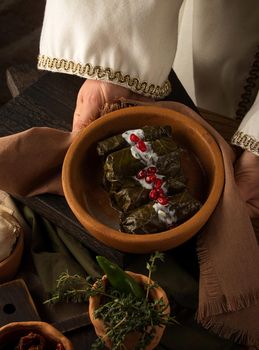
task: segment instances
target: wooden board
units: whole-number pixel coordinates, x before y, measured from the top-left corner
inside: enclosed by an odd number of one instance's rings
[[[23,64],[19,65],[10,67],[6,70],[6,79],[7,85],[12,96],[13,97],[15,97],[22,93],[23,91],[31,85],[36,82],[45,74],[47,74],[43,71],[37,70],[37,68],[33,67],[28,64]]]
[[[40,318],[28,289],[25,283],[22,279],[19,279],[0,285],[0,327],[6,324],[11,322],[30,321],[35,321],[40,320]]]

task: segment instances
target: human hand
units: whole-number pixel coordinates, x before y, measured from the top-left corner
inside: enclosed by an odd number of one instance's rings
[[[135,93],[128,89],[124,87],[103,81],[99,80],[86,80],[81,87],[78,94],[76,106],[73,119],[73,131],[77,132],[84,128],[100,116],[100,112],[104,105],[106,103],[115,99],[121,98],[121,97],[144,101],[148,102],[148,101],[152,102],[153,99],[145,97],[141,95]]]
[[[237,160],[234,168],[235,172],[235,176],[236,182],[242,198],[247,204],[249,214],[251,218],[259,218],[259,156],[255,155],[251,152],[245,150]]]

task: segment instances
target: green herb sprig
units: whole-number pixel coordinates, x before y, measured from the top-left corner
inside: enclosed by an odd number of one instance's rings
[[[71,275],[67,272],[64,272],[58,277],[57,282],[56,289],[52,295],[52,297],[44,302],[44,304],[52,303],[53,304],[62,302],[83,303],[88,302],[89,297],[100,294],[105,295],[105,288],[100,278],[96,280],[96,284],[94,290],[92,282],[90,284],[91,278],[84,278],[79,275]]]
[[[156,285],[154,282],[152,285],[151,280],[152,273],[156,271],[157,268],[155,264],[156,260],[160,260],[160,261],[164,262],[164,254],[160,252],[156,251],[153,255],[151,255],[149,260],[146,264],[146,267],[149,272],[148,277],[148,283],[146,287],[146,300],[148,300],[150,289],[156,286]]]
[[[151,288],[155,288],[157,284],[151,281],[152,274],[156,269],[156,264],[157,260],[164,261],[164,255],[159,252],[155,252],[150,258],[146,265],[148,272],[148,282],[143,287],[145,292],[144,298],[140,298],[131,293],[126,293],[115,289],[109,284],[105,287],[101,279],[97,279],[94,286],[90,278],[84,278],[78,275],[71,276],[66,272],[62,273],[58,279],[56,290],[52,297],[44,302],[46,303],[69,302],[87,302],[90,296],[99,295],[104,296],[103,301],[99,308],[95,310],[94,317],[103,320],[106,327],[106,333],[104,337],[99,337],[92,346],[90,350],[100,350],[105,348],[105,340],[108,336],[112,343],[112,350],[127,350],[124,344],[125,339],[127,335],[133,332],[138,332],[140,336],[138,343],[135,347],[135,350],[144,350],[154,337],[156,332],[155,327],[174,323],[178,323],[175,318],[164,314],[167,307],[162,299],[158,300],[153,300],[149,297]]]

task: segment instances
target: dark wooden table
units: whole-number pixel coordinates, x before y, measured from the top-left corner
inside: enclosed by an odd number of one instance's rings
[[[77,92],[83,81],[81,78],[63,74],[46,73],[36,82],[0,109],[0,136],[4,136],[25,130],[31,127],[37,126],[38,127],[45,126],[67,130],[71,130],[72,119],[76,98]],[[92,249],[94,253],[104,255],[120,263],[122,262],[123,254],[117,250],[107,247],[88,234],[74,216],[63,197],[49,194],[45,194],[31,198],[19,198],[20,201],[26,204],[36,212],[48,219],[53,223],[64,229],[67,233],[72,235],[78,239],[85,246]],[[92,327],[88,325],[87,313],[83,313],[81,319],[76,317],[73,322],[65,320],[57,325],[62,331],[68,329],[71,331],[66,335],[71,338],[74,344],[75,350],[83,349],[88,349],[95,336]],[[210,113],[203,112],[203,116],[227,139],[229,139],[236,127],[236,122]],[[195,106],[174,73],[171,73],[170,80],[171,78],[173,88],[172,93],[167,99],[181,102],[196,110]],[[70,328],[72,323],[74,326],[74,330]],[[46,320],[51,322],[51,316]],[[60,311],[56,308],[55,313]],[[82,319],[84,325],[82,329]],[[62,309],[60,312],[62,318]]]

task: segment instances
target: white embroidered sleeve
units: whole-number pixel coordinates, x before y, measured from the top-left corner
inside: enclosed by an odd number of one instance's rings
[[[234,135],[231,140],[232,144],[236,145],[253,153],[259,156],[259,93],[258,91],[256,99],[253,105],[242,121],[238,129]]]
[[[40,44],[40,52],[38,60],[38,68],[58,72],[72,74],[91,79],[100,79],[124,86],[138,93],[157,98],[162,98],[170,92],[170,84],[167,79],[172,66],[177,44],[177,36],[178,14],[182,0],[165,0],[161,1],[153,0],[87,0],[47,0]]]

